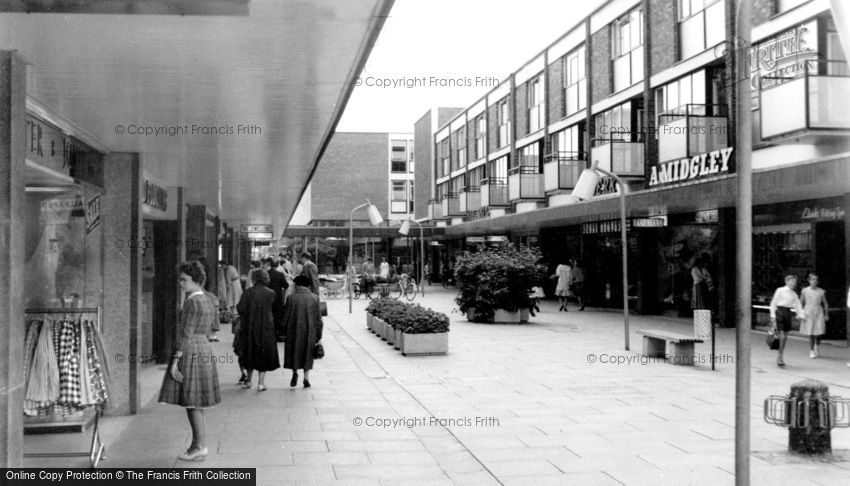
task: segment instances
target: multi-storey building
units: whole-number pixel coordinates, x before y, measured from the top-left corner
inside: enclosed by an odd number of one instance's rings
[[[353,213],[357,251],[356,264],[367,254],[378,261],[384,257],[400,266],[410,264],[414,249],[408,239],[398,234],[399,225],[404,221],[412,218],[416,207],[414,200],[416,192],[415,182],[414,139],[412,134],[390,133],[339,132],[334,134],[300,203],[292,222],[284,232],[286,245],[297,244],[297,248],[305,248],[314,251],[332,246],[337,250],[319,250],[319,264],[324,272],[343,272],[348,248],[348,228],[352,209],[368,200],[376,206],[387,222],[382,228],[370,228],[366,211],[357,211]]]
[[[738,105],[751,108],[753,121],[754,307],[759,311],[787,272],[803,276],[817,271],[831,303],[845,301],[850,255],[850,112],[846,108],[850,87],[846,50],[850,39],[840,36],[829,0],[753,0],[753,22],[750,45],[735,49],[736,2],[729,0],[616,0],[607,2],[535,56],[485,96],[439,127],[432,138],[430,160],[419,157],[420,164],[430,163],[434,170],[430,217],[445,228],[444,242],[450,255],[491,236],[506,236],[515,242],[539,245],[551,267],[568,258],[580,258],[585,269],[588,297],[594,305],[615,307],[622,301],[618,193],[626,189],[629,221],[629,296],[638,313],[688,312],[691,286],[690,269],[697,257],[708,254],[717,285],[716,309],[724,323],[734,323],[735,269],[736,119]],[[580,175],[592,162],[619,175],[628,187],[623,189],[607,177],[600,180],[593,200],[579,203],[570,194]],[[828,336],[845,339],[849,323],[843,304],[834,307]],[[751,83],[752,99],[738,103],[735,83]],[[755,322],[766,318],[757,312]]]

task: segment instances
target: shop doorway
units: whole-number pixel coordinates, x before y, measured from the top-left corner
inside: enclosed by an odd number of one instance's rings
[[[815,257],[815,272],[819,276],[820,286],[825,289],[827,301],[830,305],[830,319],[827,323],[825,339],[846,339],[846,321],[845,292],[846,272],[844,222],[819,222],[814,225]]]

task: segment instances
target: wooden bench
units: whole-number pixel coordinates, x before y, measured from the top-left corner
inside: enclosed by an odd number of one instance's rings
[[[658,330],[641,330],[637,333],[643,335],[642,355],[652,357],[662,357],[669,358],[675,365],[686,365],[691,366],[695,364],[695,360],[694,343],[703,343],[703,340],[692,336]],[[668,356],[667,351],[667,343],[672,344],[672,351]]]

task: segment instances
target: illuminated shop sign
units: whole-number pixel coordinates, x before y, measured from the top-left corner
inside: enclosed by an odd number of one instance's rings
[[[251,233],[273,233],[273,225],[269,224],[241,224],[240,231],[242,233],[248,234]]]
[[[801,220],[805,222],[820,221],[839,221],[844,219],[845,215],[845,209],[839,206],[834,207],[805,207],[802,212]]]
[[[639,228],[652,228],[667,227],[667,215],[663,215],[659,216],[640,218],[632,218],[631,223],[632,227]]]
[[[699,224],[718,223],[719,221],[719,209],[714,209],[712,210],[700,211],[695,214],[694,222]]]
[[[700,179],[721,174],[733,172],[734,168],[730,161],[733,151],[732,146],[722,149],[674,161],[660,163],[652,167],[648,184],[649,187],[654,187]]]

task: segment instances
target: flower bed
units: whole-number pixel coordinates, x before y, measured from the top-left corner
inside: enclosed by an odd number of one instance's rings
[[[380,332],[375,332],[381,337],[397,347],[404,355],[435,354],[445,354],[448,349],[449,318],[444,314],[421,306],[417,304],[410,304],[389,298],[373,299],[366,310],[368,314],[384,323],[386,327]]]

